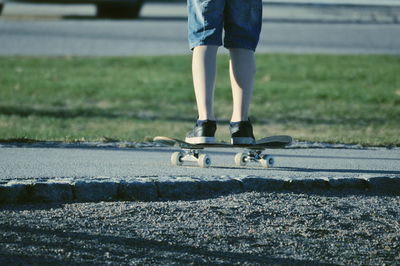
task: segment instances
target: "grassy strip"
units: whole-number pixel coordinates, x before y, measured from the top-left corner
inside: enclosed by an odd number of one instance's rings
[[[0,139],[25,138],[43,140],[57,140],[70,141],[82,139],[91,140],[105,140],[109,139],[138,141],[149,140],[156,135],[164,135],[182,137],[192,127],[196,114],[190,69],[191,60],[189,56],[107,58],[67,57],[11,57],[0,57]],[[386,56],[363,56],[259,54],[257,58],[258,68],[251,114],[255,123],[255,132],[258,137],[276,134],[289,134],[300,140],[349,143],[359,143],[365,145],[400,145],[399,129],[400,103],[400,78],[398,74],[400,67],[400,57]],[[228,76],[228,59],[224,54],[218,57],[218,74],[215,110],[219,120],[228,122],[231,110],[231,95]],[[219,127],[218,138],[227,140],[230,136],[223,122]]]

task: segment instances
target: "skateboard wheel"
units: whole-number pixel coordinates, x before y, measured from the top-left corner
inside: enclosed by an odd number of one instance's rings
[[[260,161],[261,165],[265,168],[270,168],[274,166],[274,160],[273,156],[269,155],[264,155]]]
[[[201,154],[198,159],[198,165],[203,168],[207,168],[211,166],[211,161],[210,157],[206,154]]]
[[[181,166],[183,164],[183,160],[184,154],[181,152],[174,152],[171,156],[171,164],[177,166]]]
[[[246,159],[247,155],[244,153],[237,153],[235,156],[235,162],[236,166],[246,166],[247,162]]]

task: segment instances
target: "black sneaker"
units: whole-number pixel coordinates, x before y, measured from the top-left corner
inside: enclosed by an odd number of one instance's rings
[[[216,142],[215,137],[215,132],[217,128],[216,123],[216,121],[210,120],[197,120],[196,124],[193,130],[188,133],[185,139],[187,143],[195,144],[214,143]]]
[[[230,124],[231,140],[231,144],[236,144],[234,145],[241,144],[251,144],[255,143],[255,139],[253,133],[253,129],[251,124],[250,121],[241,121],[239,122],[231,122]]]

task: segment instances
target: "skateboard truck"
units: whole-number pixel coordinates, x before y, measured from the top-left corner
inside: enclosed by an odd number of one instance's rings
[[[272,155],[263,155],[261,150],[248,150],[247,152],[237,153],[235,156],[235,162],[236,166],[246,166],[248,162],[257,162],[261,164],[264,168],[270,168],[274,166],[274,159]]]
[[[180,166],[186,161],[198,162],[197,163],[198,165],[203,168],[207,168],[211,166],[211,158],[206,154],[200,154],[200,150],[198,149],[182,149],[182,151],[176,152],[174,152],[171,156],[171,162],[173,165]]]
[[[199,166],[203,168],[207,168],[211,166],[211,158],[206,154],[201,154],[199,149],[182,149],[182,151],[174,152],[171,157],[171,161],[172,165],[179,166],[183,165],[183,163],[188,161],[192,162],[196,162]],[[236,166],[246,166],[250,162],[257,162],[261,164],[265,168],[270,168],[274,166],[274,160],[273,156],[269,155],[263,155],[261,150],[250,150],[249,151],[236,154],[235,158],[235,162]]]

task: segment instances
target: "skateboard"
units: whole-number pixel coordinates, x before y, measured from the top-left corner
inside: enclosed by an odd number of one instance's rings
[[[221,142],[205,144],[191,144],[179,139],[162,136],[158,136],[154,138],[155,142],[170,146],[178,146],[182,151],[174,152],[171,156],[171,162],[173,165],[180,166],[187,161],[197,162],[200,167],[207,168],[211,166],[211,159],[208,154],[199,152],[207,148],[242,148],[246,151],[237,153],[234,159],[236,166],[246,166],[248,162],[259,162],[263,168],[269,168],[274,166],[274,159],[273,155],[263,154],[264,149],[277,149],[286,147],[292,143],[292,137],[283,135],[281,136],[272,136],[261,139],[252,144],[234,144],[236,145]]]

